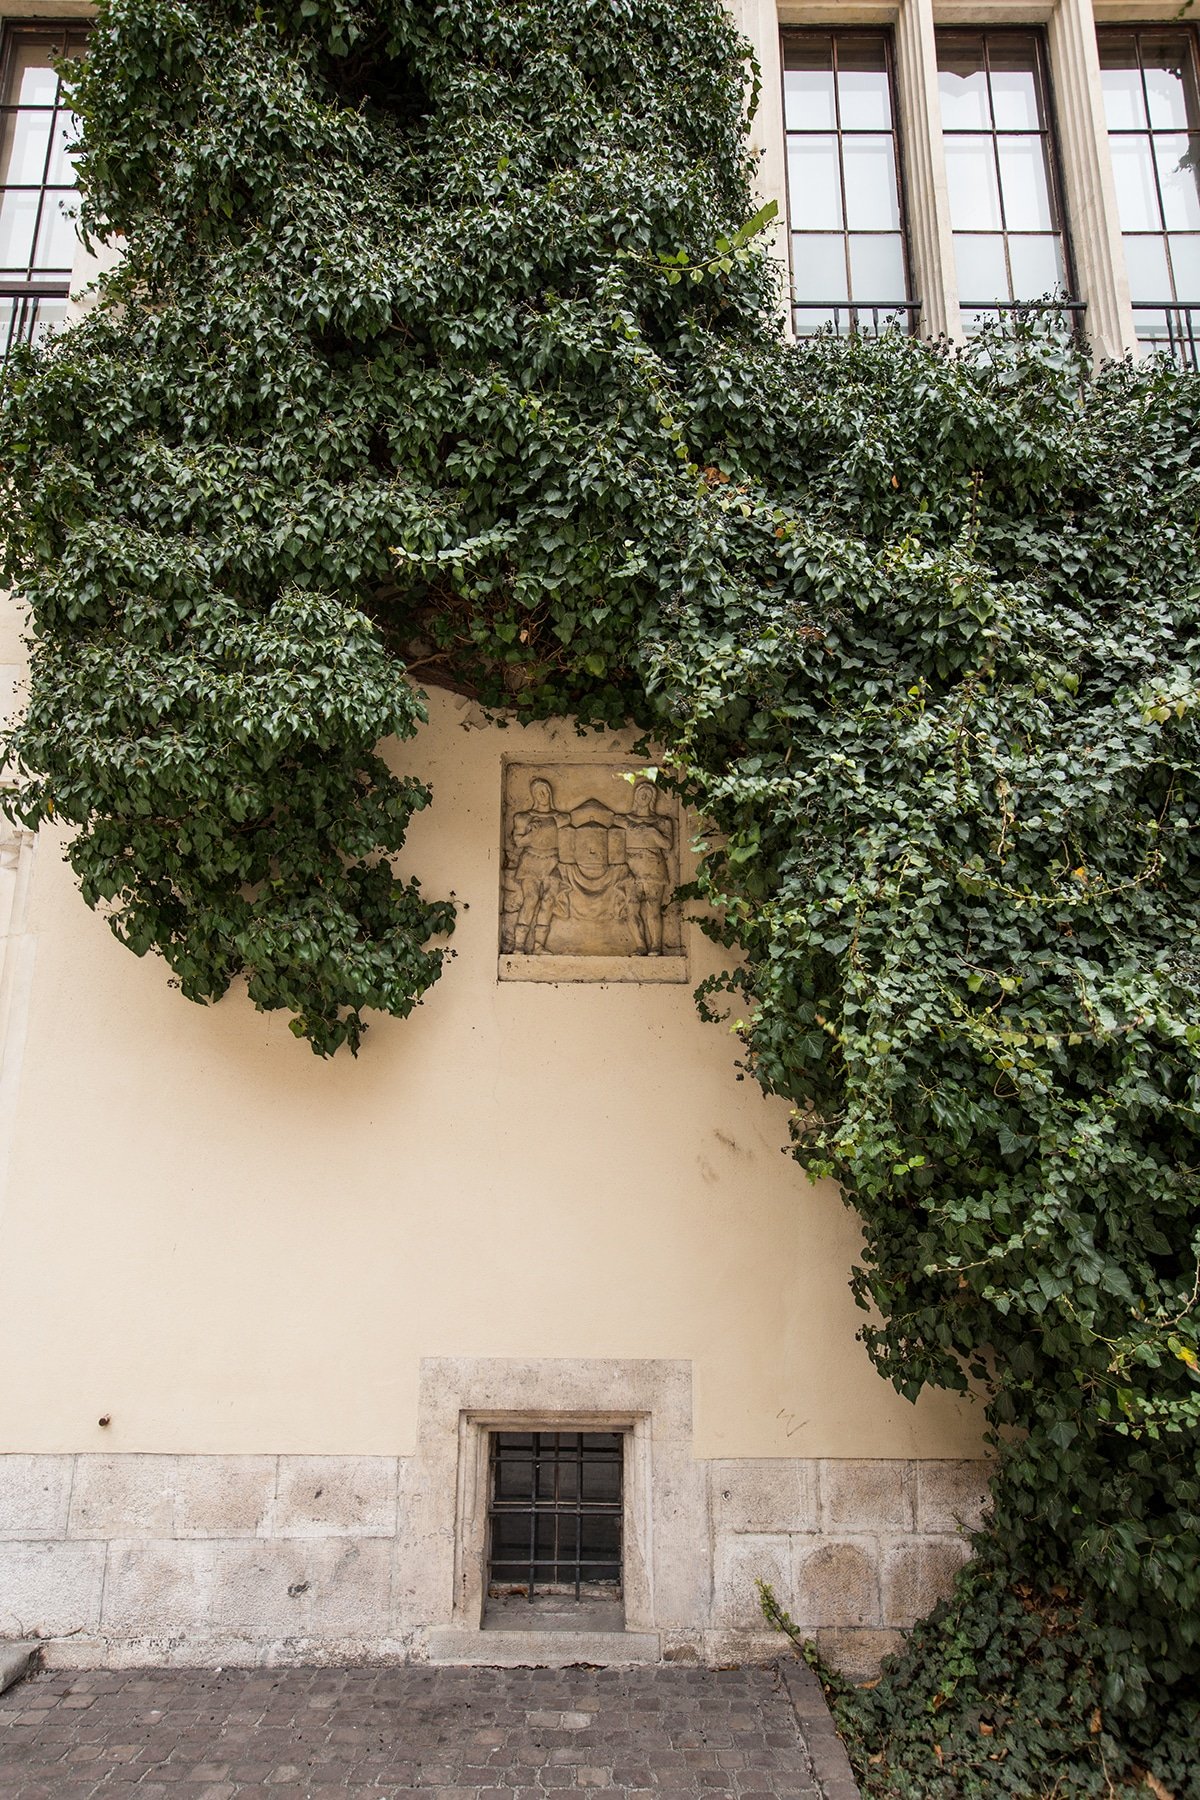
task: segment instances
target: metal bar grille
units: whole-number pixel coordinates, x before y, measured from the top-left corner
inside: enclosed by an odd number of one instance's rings
[[[550,1594],[574,1598],[620,1598],[621,1568],[623,1441],[620,1433],[544,1432],[515,1433],[491,1433],[489,1452],[489,1596]]]
[[[18,342],[36,343],[50,327],[61,323],[66,313],[68,294],[65,288],[41,291],[0,285],[0,365]]]
[[[815,304],[797,304],[793,308],[795,334],[799,338],[809,337],[822,330],[831,331],[839,336],[854,336],[878,337],[885,330],[895,327],[911,333],[916,330],[921,305],[920,301],[900,302],[857,302],[823,305]]]
[[[1200,306],[1193,307],[1177,305],[1169,302],[1133,302],[1139,344],[1146,353],[1158,352],[1166,355],[1182,368],[1200,372]]]

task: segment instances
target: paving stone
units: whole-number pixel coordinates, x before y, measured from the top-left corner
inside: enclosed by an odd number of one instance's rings
[[[71,1800],[125,1792],[133,1800],[239,1800],[254,1793],[276,1800],[408,1800],[547,1800],[551,1794],[625,1795],[626,1800],[819,1799],[809,1756],[789,1691],[773,1668],[718,1671],[690,1668],[519,1670],[410,1667],[377,1669],[42,1672],[0,1698],[0,1798]]]

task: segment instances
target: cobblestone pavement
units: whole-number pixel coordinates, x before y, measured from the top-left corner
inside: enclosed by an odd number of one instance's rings
[[[644,1800],[735,1797],[739,1800],[819,1800],[812,1767],[787,1689],[772,1668],[503,1670],[411,1666],[395,1668],[205,1671],[45,1672],[0,1695],[0,1800],[78,1800],[91,1795],[138,1800],[223,1800],[259,1792],[271,1800],[368,1800],[546,1800],[547,1793],[603,1790]]]

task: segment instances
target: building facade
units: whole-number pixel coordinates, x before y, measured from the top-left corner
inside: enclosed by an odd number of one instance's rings
[[[388,757],[432,783],[436,804],[413,823],[404,860],[432,892],[457,891],[456,958],[412,1020],[376,1019],[360,1059],[319,1062],[236,991],[210,1010],[182,1006],[153,960],[134,961],[80,902],[53,836],[0,827],[0,1633],[42,1639],[51,1661],[217,1663],[381,1657],[511,1661],[723,1660],[771,1651],[755,1588],[761,1579],[847,1668],[868,1668],[948,1586],[978,1521],[987,1471],[977,1407],[941,1393],[910,1407],[871,1368],[848,1287],[858,1226],[834,1189],[805,1182],[787,1155],[787,1108],[732,1080],[738,1040],[699,1021],[690,995],[721,959],[672,896],[692,857],[689,823],[640,775],[630,736],[577,738],[568,723],[504,730],[459,696],[433,693],[428,727]],[[957,338],[1010,307],[1063,300],[1103,355],[1156,347],[1192,362],[1200,295],[1196,25],[1140,1],[865,5],[740,0],[736,10],[764,74],[753,139],[790,272],[789,329],[877,329],[885,322]],[[67,239],[70,136],[50,58],[79,45],[87,8],[2,4],[1,336],[32,336],[70,314],[93,266]],[[15,600],[0,625],[6,706],[20,692],[23,623]]]

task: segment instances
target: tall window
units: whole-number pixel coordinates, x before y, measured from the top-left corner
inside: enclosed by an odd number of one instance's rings
[[[62,104],[61,83],[54,61],[83,54],[87,28],[49,24],[5,27],[0,42],[0,357],[5,356],[15,340],[35,338],[64,317],[77,236],[72,211],[75,189],[73,160],[67,146],[74,136],[75,120]]]
[[[969,332],[985,319],[1052,295],[1066,299],[1071,287],[1043,42],[1036,30],[941,30],[937,35],[940,99],[958,283],[964,328]]]
[[[811,31],[786,32],[783,49],[794,326],[801,337],[831,324],[840,332],[876,328],[895,315],[910,323],[917,310],[911,296],[906,258],[890,39],[879,31]]]
[[[1147,349],[1165,349],[1191,367],[1200,367],[1200,84],[1197,67],[1197,38],[1193,27],[1140,29],[1116,28],[1098,30],[1101,73],[1118,208],[1139,342]]]

